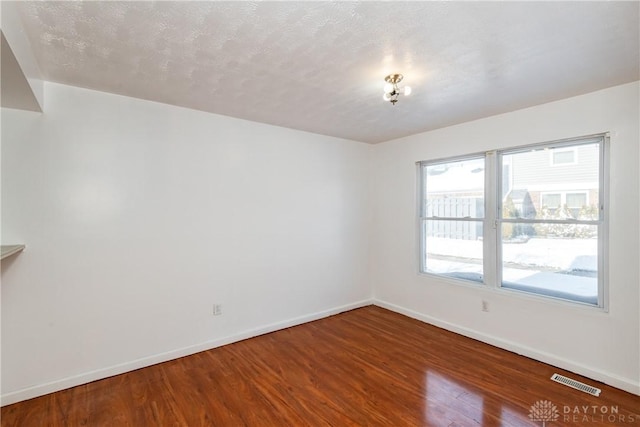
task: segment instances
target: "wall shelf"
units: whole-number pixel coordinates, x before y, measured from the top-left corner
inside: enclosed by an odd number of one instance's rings
[[[1,245],[1,253],[0,260],[8,257],[18,253],[25,249],[25,245]]]

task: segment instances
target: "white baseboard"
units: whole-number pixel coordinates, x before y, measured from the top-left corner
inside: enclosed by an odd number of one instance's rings
[[[279,330],[320,319],[343,312],[373,304],[373,300],[367,299],[315,313],[294,318],[253,329],[229,336],[210,341],[154,355],[65,378],[0,395],[0,407],[72,387],[124,373],[193,354]]]
[[[640,383],[584,365],[575,362],[564,358],[510,341],[476,331],[472,329],[460,326],[384,301],[374,299],[373,304],[380,307],[396,312],[455,333],[534,359],[584,376],[636,395],[640,395]]]

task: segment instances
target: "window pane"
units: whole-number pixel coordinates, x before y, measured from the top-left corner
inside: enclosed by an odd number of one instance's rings
[[[568,193],[566,196],[566,202],[568,207],[571,208],[581,208],[585,206],[586,204],[586,194],[584,193]]]
[[[597,226],[580,224],[535,224],[535,237],[514,237],[516,227],[530,227],[532,224],[502,223],[502,287],[509,288],[569,300],[598,305],[598,251]]]
[[[484,158],[477,158],[425,166],[423,171],[425,188],[425,204],[423,208],[423,216],[427,217],[480,218],[484,217]]]
[[[571,150],[559,151],[559,153],[575,153],[574,162],[556,166],[550,165],[548,149],[543,148],[501,155],[502,167],[502,174],[510,177],[509,182],[502,181],[503,188],[502,211],[502,218],[551,219],[557,220],[577,218],[584,211],[589,211],[591,215],[598,212],[600,172],[600,156],[598,143],[571,146]]]
[[[483,282],[483,258],[482,221],[424,220],[423,225],[423,230],[425,242],[424,264],[425,272],[460,278],[479,282]]]
[[[573,218],[581,219],[586,214],[588,209],[587,202],[587,197],[586,193],[566,193],[566,202],[567,208],[571,214]]]
[[[553,164],[556,165],[560,164],[573,163],[575,160],[575,152],[572,150],[567,151],[563,151],[553,150],[552,154]]]
[[[557,209],[561,206],[561,195],[559,194],[542,194],[541,198],[542,202],[542,207],[545,208],[555,211]]]

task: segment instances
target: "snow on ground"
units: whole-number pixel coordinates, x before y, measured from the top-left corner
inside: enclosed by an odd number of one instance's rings
[[[522,266],[539,267],[547,269],[555,269],[568,271],[575,270],[597,271],[597,239],[555,239],[531,238],[525,243],[506,243],[502,245],[502,253],[503,262],[511,264],[518,264]],[[471,259],[482,259],[483,242],[479,240],[464,240],[429,237],[427,243],[427,252],[436,255],[441,255]]]
[[[597,296],[597,239],[553,239],[531,238],[527,243],[506,243],[502,245],[503,261],[506,265],[502,272],[503,281],[550,291],[560,291],[582,297]],[[475,273],[482,274],[482,241],[446,239],[429,237],[427,244],[428,254],[436,256],[428,259],[427,266],[429,271],[440,274],[457,273]],[[592,277],[568,274],[573,271],[592,273]]]

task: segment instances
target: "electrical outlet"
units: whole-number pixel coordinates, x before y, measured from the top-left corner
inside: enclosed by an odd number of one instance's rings
[[[222,305],[220,304],[214,304],[213,307],[212,313],[215,317],[216,316],[222,315]]]
[[[489,312],[489,305],[488,301],[484,300],[482,300],[482,311],[485,312]]]

